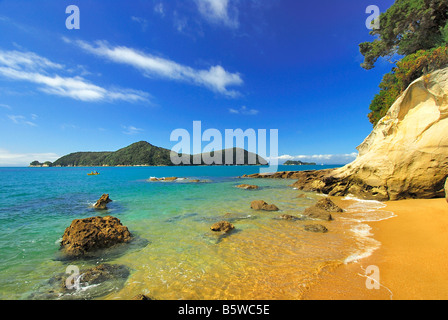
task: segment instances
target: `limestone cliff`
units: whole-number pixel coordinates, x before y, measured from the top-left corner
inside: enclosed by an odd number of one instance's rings
[[[353,194],[367,199],[388,200],[395,200],[407,198],[431,198],[444,196],[444,184],[448,174],[448,68],[444,68],[415,80],[397,100],[391,107],[385,117],[380,120],[372,132],[358,148],[359,154],[356,160],[341,168],[328,171],[302,172],[297,175],[298,181],[293,185],[300,189],[317,191],[339,196]]]

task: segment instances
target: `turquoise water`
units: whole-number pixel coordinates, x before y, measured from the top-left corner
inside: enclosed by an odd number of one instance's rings
[[[87,267],[103,262],[123,264],[130,268],[130,277],[86,298],[126,299],[143,292],[159,299],[207,299],[296,298],[297,289],[323,264],[332,261],[342,261],[353,252],[347,248],[339,250],[345,244],[344,233],[332,232],[323,236],[303,232],[296,224],[274,219],[280,213],[255,213],[250,208],[250,201],[260,199],[277,204],[282,213],[297,214],[322,196],[308,192],[306,198],[296,199],[297,191],[289,187],[293,180],[255,179],[236,179],[241,175],[259,172],[259,167],[246,166],[226,167],[145,167],[95,168],[0,168],[0,299],[48,299],[59,298],[49,282],[55,275],[64,273],[69,264]],[[136,241],[121,251],[84,261],[69,262],[60,259],[59,242],[65,230],[73,220],[98,215],[111,215],[120,219],[136,237]],[[228,237],[220,238],[210,232],[210,225],[223,219],[227,212],[238,218],[233,222],[237,229]],[[208,183],[148,182],[149,177],[173,177],[171,176],[206,179]],[[91,206],[104,193],[109,193],[113,201],[106,212],[95,211]],[[329,168],[333,166],[280,166],[279,171],[307,170]],[[240,183],[252,183],[260,186],[260,190],[251,191],[234,188]],[[86,176],[92,170],[100,171],[100,176]],[[341,227],[333,224],[333,231]]]

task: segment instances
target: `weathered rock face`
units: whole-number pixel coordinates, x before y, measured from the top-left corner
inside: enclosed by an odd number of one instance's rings
[[[94,208],[101,210],[106,210],[107,208],[107,204],[113,201],[109,198],[109,194],[103,194],[97,202],[95,203]]]
[[[385,117],[381,119],[372,132],[358,148],[359,154],[356,160],[344,167],[333,170],[310,172],[304,172],[298,175],[299,181],[292,185],[300,189],[317,191],[337,196],[352,194],[364,198],[382,200],[396,200],[408,198],[432,198],[444,196],[444,183],[448,173],[448,67],[432,73],[431,75],[422,77],[413,82],[391,107]]]
[[[131,241],[131,234],[128,229],[128,228],[122,225],[119,219],[109,216],[104,217],[96,217],[74,220],[69,227],[65,231],[61,243],[61,248],[63,248],[65,254],[71,257],[77,257],[85,255],[96,250],[108,248],[120,243],[125,243]]]

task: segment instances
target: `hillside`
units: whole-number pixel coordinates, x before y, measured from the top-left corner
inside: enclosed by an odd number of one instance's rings
[[[145,141],[140,141],[114,152],[76,152],[62,157],[49,166],[56,167],[81,166],[89,167],[100,166],[169,166],[173,165],[170,158],[171,150],[155,146]],[[267,161],[261,157],[245,150],[239,153],[237,148],[233,148],[233,164],[248,164],[250,159],[256,159],[256,165],[267,164]],[[216,151],[216,157],[221,158],[224,165],[225,163],[225,150]],[[206,165],[203,160],[200,164],[193,164],[193,157],[199,156],[190,155],[190,165]],[[215,156],[215,152],[211,152],[211,157]],[[201,158],[203,159],[202,154],[200,154]]]
[[[316,165],[316,163],[311,163],[299,161],[289,160],[285,162],[284,165]]]

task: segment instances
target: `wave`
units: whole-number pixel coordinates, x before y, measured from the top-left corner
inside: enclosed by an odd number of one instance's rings
[[[375,200],[369,200],[359,199],[351,195],[349,195],[341,199],[347,201],[355,201],[347,206],[345,211],[351,215],[348,217],[340,217],[343,219],[350,222],[355,222],[356,224],[351,227],[350,231],[354,236],[358,244],[358,248],[343,261],[346,265],[351,262],[355,262],[361,259],[371,256],[381,245],[381,243],[372,237],[371,228],[366,222],[376,222],[389,219],[397,216],[391,211],[383,210],[387,205],[383,202]]]

